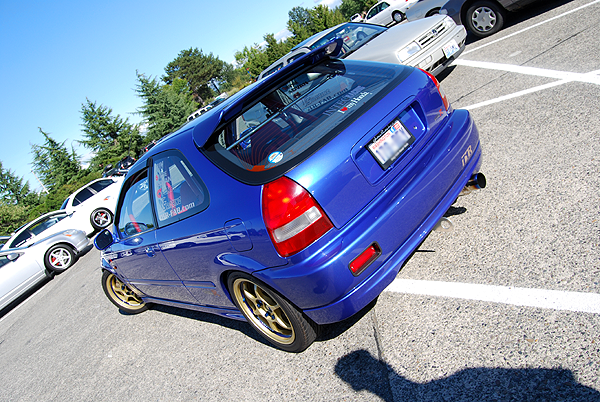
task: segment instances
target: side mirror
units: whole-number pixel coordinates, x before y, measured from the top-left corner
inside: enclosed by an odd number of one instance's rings
[[[13,261],[17,260],[20,256],[22,254],[18,253],[11,253],[6,255],[7,259],[12,262]]]
[[[94,241],[94,244],[97,249],[101,251],[106,249],[108,247],[113,244],[114,241],[113,237],[112,232],[107,229],[104,229],[97,235]]]
[[[112,164],[108,164],[104,169],[104,172],[106,172],[114,167],[113,166]]]

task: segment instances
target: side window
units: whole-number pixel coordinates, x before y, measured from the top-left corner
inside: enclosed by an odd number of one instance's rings
[[[101,191],[105,188],[113,184],[114,183],[112,179],[108,179],[106,180],[101,180],[94,183],[88,187],[92,189],[97,193]]]
[[[10,261],[7,257],[7,256],[2,255],[4,256],[0,256],[0,268],[9,263]]]
[[[9,247],[10,248],[16,248],[20,246],[33,236],[29,230],[25,229],[12,241]]]
[[[147,231],[153,229],[155,226],[152,214],[152,210],[150,202],[150,193],[147,173],[146,169],[137,175],[131,178],[125,186],[126,190],[119,213],[119,218],[118,229],[121,237],[126,237]]]
[[[208,193],[205,185],[182,155],[178,151],[172,150],[159,154],[153,158],[153,185],[155,208],[159,226],[164,226],[195,214],[207,208],[209,203]]]
[[[74,197],[73,206],[76,206],[82,203],[95,194],[88,188],[84,188]]]

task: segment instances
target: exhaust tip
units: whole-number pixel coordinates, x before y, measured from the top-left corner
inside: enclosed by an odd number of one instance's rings
[[[471,178],[470,182],[473,182],[476,187],[480,189],[484,189],[485,188],[487,183],[485,175],[482,173],[477,173]],[[470,183],[466,184],[469,185],[469,184]]]
[[[475,190],[482,189],[486,187],[487,182],[484,173],[477,173],[471,177],[459,195],[459,196],[463,196],[468,194]]]

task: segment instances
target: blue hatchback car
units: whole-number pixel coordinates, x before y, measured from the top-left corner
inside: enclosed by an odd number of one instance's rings
[[[467,186],[484,186],[480,169],[481,151],[477,128],[467,111],[452,109],[434,77],[418,69],[399,65],[336,59],[343,44],[338,39],[298,59],[276,73],[242,91],[157,144],[131,168],[123,184],[112,230],[100,232],[95,245],[102,250],[102,286],[109,299],[124,312],[139,313],[153,303],[203,311],[249,322],[264,338],[283,350],[300,353],[316,339],[319,326],[349,318],[373,301],[394,279],[402,266]]]

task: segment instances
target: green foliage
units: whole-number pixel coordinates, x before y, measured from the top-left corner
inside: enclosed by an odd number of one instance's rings
[[[82,104],[81,110],[83,133],[84,139],[79,142],[95,153],[90,162],[94,168],[99,169],[107,164],[117,161],[128,155],[137,155],[138,150],[144,146],[142,137],[136,127],[128,122],[128,119],[122,119],[120,115],[112,116],[112,109],[86,99],[86,102]]]
[[[138,80],[136,91],[139,97],[142,98],[144,105],[138,109],[138,114],[140,114],[148,124],[148,130],[146,133],[145,142],[158,139],[174,131],[179,127],[186,122],[187,117],[198,108],[198,104],[193,100],[193,95],[186,80],[179,78],[174,78],[170,84],[161,85],[156,78],[147,77],[143,74],[137,73]]]
[[[25,223],[28,222],[28,211],[27,207],[20,205],[8,205],[0,204],[0,235],[9,235]]]
[[[166,76],[163,77],[163,81],[170,86],[177,78],[185,80],[188,84],[195,101],[203,105],[204,100],[214,96],[213,91],[209,84],[211,80],[215,79],[219,80],[223,74],[226,64],[211,53],[207,55],[197,48],[185,50],[181,51],[176,59],[169,63],[165,68]]]
[[[1,160],[0,163],[0,204],[7,205],[12,205],[19,204],[23,206],[34,206],[39,204],[39,197],[36,193],[32,192],[29,186],[29,182],[23,183],[23,178],[17,177],[13,171],[4,169]]]
[[[65,142],[59,143],[39,128],[40,133],[44,136],[45,141],[42,145],[32,144],[33,161],[32,163],[34,171],[40,180],[49,191],[68,182],[68,181],[81,170],[79,159],[73,148],[70,153],[64,145]]]
[[[268,34],[263,37],[266,43],[263,47],[257,44],[251,47],[245,47],[244,50],[235,54],[237,64],[241,66],[254,77],[258,76],[266,68],[289,52],[293,47],[311,36],[324,30],[342,23],[347,20],[338,8],[330,9],[327,6],[319,5],[311,9],[302,7],[295,7],[288,13],[289,19],[287,25],[288,30],[292,33],[292,36],[283,41],[277,41],[273,34]]]
[[[371,7],[377,3],[377,0],[342,0],[339,9],[345,19],[348,20],[355,14],[361,14],[364,12],[368,11]]]

